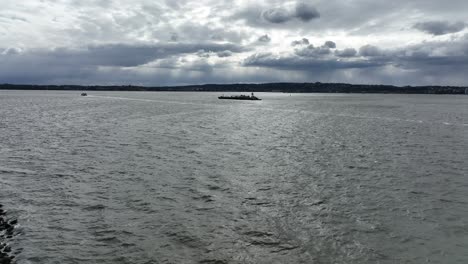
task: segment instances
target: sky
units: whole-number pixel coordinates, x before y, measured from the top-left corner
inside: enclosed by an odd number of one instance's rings
[[[261,0],[257,1],[241,0],[226,1],[212,0],[0,0],[0,83],[29,84],[130,85],[156,86],[219,83],[310,82],[342,82],[358,84],[425,85],[447,85],[468,86],[468,0],[325,0],[294,1]]]

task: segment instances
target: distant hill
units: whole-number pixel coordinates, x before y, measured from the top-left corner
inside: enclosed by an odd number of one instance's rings
[[[317,82],[313,83],[274,83],[252,84],[210,84],[198,85],[148,87],[144,86],[91,86],[69,85],[26,85],[0,84],[0,90],[65,90],[88,91],[188,91],[211,92],[273,92],[296,93],[383,93],[406,94],[464,94],[468,91],[468,87],[440,86],[409,86],[375,85],[361,85],[341,83],[324,83]]]

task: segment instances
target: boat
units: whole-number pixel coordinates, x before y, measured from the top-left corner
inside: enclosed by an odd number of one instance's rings
[[[87,96],[87,93],[81,93],[81,96]]]
[[[239,100],[263,100],[257,97],[253,95],[255,94],[253,93],[252,92],[250,96],[246,95],[228,96],[219,96],[218,99],[222,99]]]

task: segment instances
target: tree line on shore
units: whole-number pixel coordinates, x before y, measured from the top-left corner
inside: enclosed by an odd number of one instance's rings
[[[94,85],[90,86],[76,85],[32,85],[10,84],[0,84],[0,90],[61,90],[84,91],[188,91],[211,92],[272,92],[295,93],[384,93],[407,94],[464,94],[468,92],[468,87],[446,86],[404,86],[382,85],[353,84],[339,83],[324,83],[316,82],[314,83],[273,83],[251,84],[209,84],[197,85],[175,86],[156,86],[158,87],[128,85],[124,86],[108,86]]]

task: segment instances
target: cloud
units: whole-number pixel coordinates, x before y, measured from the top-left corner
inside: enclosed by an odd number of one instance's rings
[[[335,49],[337,47],[335,42],[331,41],[327,41],[324,43],[324,47],[325,46],[331,49]]]
[[[392,50],[383,51],[381,57],[394,62],[398,66],[403,68],[424,70],[423,69],[439,70],[439,74],[443,71],[441,67],[448,68],[452,71],[460,71],[464,72],[468,71],[468,36],[465,37],[456,41],[436,41],[417,44],[404,47],[391,51]],[[447,74],[451,74],[448,71]]]
[[[217,53],[217,56],[221,58],[229,57],[232,56],[233,53],[231,51],[227,50],[226,51],[222,51]]]
[[[106,69],[114,70],[129,68],[144,70],[146,66],[156,61],[168,58],[178,59],[187,56],[198,58],[179,62],[180,70],[187,71],[193,70],[200,71],[209,71],[212,66],[206,59],[210,57],[211,52],[219,57],[228,57],[234,53],[239,53],[247,50],[246,48],[232,44],[202,43],[167,43],[165,44],[138,44],[134,45],[124,44],[113,44],[89,46],[85,48],[76,49],[64,48],[23,50],[16,52],[11,52],[18,49],[8,49],[0,54],[0,78],[1,82],[41,83],[54,82],[61,79],[74,83],[82,83],[81,79],[86,79],[90,82],[97,81],[100,74],[104,74]]]
[[[295,81],[313,80],[311,71],[334,77],[330,81],[358,81],[362,79],[377,82],[406,82],[411,83],[440,82],[468,84],[468,78],[459,72],[465,72],[468,53],[468,36],[462,36],[467,30],[466,21],[467,0],[440,1],[436,0],[396,0],[392,1],[342,0],[313,1],[307,0],[216,1],[212,0],[132,0],[21,0],[3,0],[0,16],[0,83],[5,81],[70,82],[105,83],[109,80],[121,81],[140,80],[171,83],[231,81],[235,82],[284,80]],[[270,54],[263,59],[252,60],[261,51]],[[429,34],[415,34],[415,29]]]
[[[265,11],[262,13],[262,17],[267,21],[273,23],[283,23],[288,21],[292,19],[292,16],[289,11],[283,8],[274,8]]]
[[[364,45],[366,46],[362,46],[359,50],[359,54],[362,56],[369,57],[373,57],[382,55],[382,51],[377,47],[372,45]]]
[[[353,48],[338,50],[333,53],[327,52],[321,47],[314,47],[310,45],[304,48],[296,49],[292,54],[260,53],[252,55],[246,58],[242,64],[246,67],[264,67],[274,69],[292,71],[298,71],[323,74],[323,72],[342,78],[355,75],[368,80],[383,80],[387,83],[397,84],[414,83],[414,78],[418,76],[418,85],[440,85],[446,83],[459,85],[464,79],[462,72],[468,72],[468,35],[455,41],[448,41],[428,42],[391,49],[380,48],[376,46],[368,45],[361,47],[359,53]],[[365,77],[366,72],[371,75],[376,74],[372,77]]]
[[[296,56],[279,56],[269,53],[265,53],[263,54],[255,54],[245,59],[243,63],[244,66],[266,67],[269,68],[279,69],[296,70],[307,71],[311,70],[316,71],[318,70],[323,71],[330,71],[342,69],[365,68],[383,66],[377,62],[362,60],[339,60],[328,58],[316,58]]]
[[[356,56],[357,52],[354,48],[346,48],[348,49],[341,50],[337,50],[335,51],[335,55],[339,57],[352,57]]]
[[[4,15],[0,14],[0,20],[5,19],[3,20],[8,20],[24,22],[30,22],[26,18],[15,15]]]
[[[230,66],[226,64],[211,63],[205,58],[174,57],[162,59],[148,65],[137,67],[95,66],[88,66],[79,64],[61,63],[61,58],[51,58],[47,61],[16,56],[0,57],[0,80],[4,83],[27,84],[48,84],[115,85],[130,84],[151,86],[174,85],[184,85],[210,83],[257,82],[285,81],[289,79],[288,75],[283,75],[281,71],[266,69],[257,69],[252,71]]]
[[[296,40],[291,43],[291,46],[305,45],[309,45],[310,44],[308,39],[306,38],[304,38],[300,40]]]
[[[6,48],[8,49],[1,50],[0,54],[3,55],[14,55],[19,54],[21,53],[21,49],[17,48]]]
[[[426,22],[423,22],[417,23],[413,26],[414,28],[427,33],[437,36],[442,35],[459,32],[465,29],[467,25],[467,24],[463,22],[459,22],[451,23],[447,21],[430,21]]]
[[[137,45],[119,44],[115,44],[92,46],[88,46],[86,49],[72,50],[65,48],[56,49],[51,51],[43,51],[33,52],[32,55],[37,57],[61,58],[66,61],[71,62],[78,62],[87,65],[110,66],[132,67],[148,63],[153,60],[180,54],[194,53],[197,54],[209,52],[220,52],[225,51],[236,52],[240,52],[244,50],[242,47],[232,44],[198,43],[169,43],[167,44],[143,44]]]
[[[258,38],[259,43],[260,42],[262,42],[267,43],[271,41],[271,38],[266,34],[261,36]]]
[[[297,2],[294,8],[290,6],[285,5],[277,7],[267,9],[262,12],[261,13],[262,18],[267,22],[275,24],[282,24],[291,21],[295,19],[302,22],[308,22],[314,19],[320,18],[320,14],[318,10],[313,6],[304,2]],[[252,12],[245,12],[246,15],[252,15]]]
[[[187,21],[189,22],[179,24],[173,29],[178,37],[178,41],[189,42],[200,42],[213,41],[226,42],[239,43],[249,36],[242,30],[233,29],[222,27],[218,25],[214,24],[205,24],[199,23],[192,21]],[[156,32],[154,37],[161,37],[161,32]]]
[[[329,48],[325,46],[319,47],[315,47],[311,44],[303,48],[295,49],[295,54],[302,57],[322,57],[322,56],[330,54],[331,52],[330,48]]]
[[[177,42],[179,40],[179,36],[175,33],[173,33],[170,37],[170,41]]]
[[[319,18],[320,16],[320,14],[315,7],[312,6],[303,2],[298,2],[295,9],[295,16],[301,20],[305,22],[307,22],[313,19]]]

